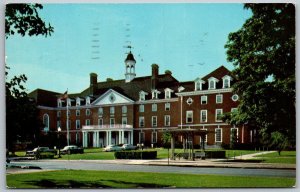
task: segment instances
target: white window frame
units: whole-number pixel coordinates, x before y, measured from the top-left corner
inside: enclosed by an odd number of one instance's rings
[[[140,116],[139,119],[139,127],[145,127],[145,120],[144,116]]]
[[[223,103],[223,94],[217,94],[216,97],[216,103],[219,104]],[[218,101],[218,97],[220,97],[220,101]]]
[[[193,111],[191,110],[187,111],[186,112],[186,123],[193,123]],[[188,121],[188,117],[190,113],[191,115],[191,122]]]
[[[99,108],[98,109],[98,115],[101,116],[103,115],[104,111],[105,110],[101,107]]]
[[[151,143],[157,143],[157,131],[153,130],[151,134]]]
[[[173,89],[168,88],[164,89],[165,95],[165,99],[170,99],[171,97],[171,93],[175,91],[171,90]]]
[[[208,89],[216,89],[216,84],[219,80],[213,77],[210,77],[208,80]]]
[[[122,117],[122,126],[124,127],[128,124],[128,120],[127,117]]]
[[[207,110],[200,110],[200,122],[207,122],[208,117],[207,114]],[[201,112],[205,112],[205,120],[203,120],[203,113]]]
[[[205,135],[205,139],[204,143],[207,143],[208,139],[208,134]],[[200,130],[208,131],[207,130],[207,128],[203,129]],[[200,137],[200,146],[201,144],[201,135]]]
[[[156,112],[157,110],[157,104],[155,103],[153,104],[152,105],[152,112]]]
[[[170,115],[165,115],[164,118],[164,126],[170,126],[171,122]],[[167,122],[167,120],[168,120],[168,121]]]
[[[139,132],[139,143],[144,143],[145,141],[145,132]]]
[[[127,114],[127,106],[122,106],[122,114]]]
[[[62,107],[62,100],[60,99],[57,100],[57,105],[58,107]]]
[[[206,105],[208,102],[208,96],[206,95],[202,95],[201,98],[201,105]],[[206,101],[205,103],[203,102]]]
[[[112,106],[110,108],[110,114],[113,115],[115,114],[115,108],[116,107]]]
[[[91,110],[90,109],[86,109],[86,116],[90,116],[91,114]]]
[[[152,99],[158,99],[158,94],[162,93],[161,92],[155,89],[156,90],[152,90]]]
[[[237,144],[239,140],[239,129],[236,127],[234,127],[230,129],[230,141],[231,143],[232,135],[232,130],[236,130],[236,135],[237,133],[236,137],[237,135]]]
[[[115,126],[115,118],[110,118],[110,128],[114,128]]]
[[[78,96],[76,99],[76,106],[80,106],[81,102],[80,103],[80,98]]]
[[[71,106],[71,99],[69,98],[67,98],[67,105],[70,106]]]
[[[90,97],[86,97],[86,105],[90,105]]]
[[[229,88],[232,86],[230,85],[231,83],[232,78],[229,76],[227,75],[222,78],[223,82],[223,84],[222,88]],[[227,82],[227,87],[226,84],[226,80]]]
[[[165,111],[170,111],[170,107],[171,107],[170,103],[165,103]]]
[[[198,78],[195,80],[194,86],[195,84],[194,89],[195,91],[199,91],[202,90],[202,84],[206,83],[202,80]]]
[[[215,128],[215,143],[219,143],[223,141],[223,132],[222,128]],[[217,133],[218,129],[220,132],[220,139],[218,142],[217,137]]]
[[[76,129],[80,129],[81,124],[80,126],[80,120],[77,119],[76,122],[76,126],[75,124],[76,128]]]
[[[80,116],[80,110],[78,108],[76,111],[76,116]]]
[[[103,118],[98,118],[98,124],[100,127],[101,129],[103,126]]]
[[[88,125],[86,126],[90,125],[90,119],[86,119],[85,121],[85,125]]]
[[[152,127],[157,127],[157,116],[152,116],[151,119],[151,123]]]
[[[234,96],[233,94],[231,98],[233,99],[231,100],[235,102],[238,101],[239,97],[237,94],[234,94]],[[236,99],[233,98],[236,97]]]
[[[215,112],[215,121],[218,122],[222,122],[222,120],[218,120],[218,111],[221,111],[220,115],[222,116],[223,114],[223,109],[216,109]]]
[[[140,91],[139,94],[139,100],[141,101],[145,101],[146,99],[145,98],[147,94],[148,96],[148,93],[143,91]]]
[[[144,110],[144,105],[139,105],[139,112],[142,113],[146,110]]]

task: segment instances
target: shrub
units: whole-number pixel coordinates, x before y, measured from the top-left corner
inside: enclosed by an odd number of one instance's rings
[[[114,153],[114,157],[117,159],[156,159],[157,157],[157,151],[118,151]]]

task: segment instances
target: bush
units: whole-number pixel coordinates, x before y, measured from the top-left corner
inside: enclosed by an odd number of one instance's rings
[[[118,151],[114,153],[114,157],[117,159],[156,159],[157,157],[157,151]]]

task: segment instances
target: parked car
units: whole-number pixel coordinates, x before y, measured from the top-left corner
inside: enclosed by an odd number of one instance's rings
[[[78,153],[82,154],[84,153],[84,149],[75,145],[68,145],[70,146],[66,146],[61,150],[60,151],[61,154],[69,154],[67,153],[72,154],[78,154]]]
[[[57,151],[54,149],[49,149],[49,147],[39,147],[35,148],[31,151],[26,151],[26,154],[25,155],[30,157],[34,157],[38,159],[39,159],[41,154],[43,153],[44,154],[49,153],[47,154],[51,154],[51,156],[54,155],[52,156],[56,155]]]
[[[102,150],[106,152],[117,151],[121,151],[122,149],[122,147],[115,145],[109,145],[107,146]]]
[[[123,144],[122,149],[125,150],[134,150],[138,149],[138,147],[131,144]]]

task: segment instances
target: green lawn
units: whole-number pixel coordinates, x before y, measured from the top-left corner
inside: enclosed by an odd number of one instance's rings
[[[10,188],[201,188],[223,188],[228,187],[232,188],[237,187],[241,188],[242,187],[291,187],[295,185],[296,178],[266,177],[257,177],[235,176],[207,175],[185,174],[161,173],[124,172],[102,171],[64,170],[62,171],[53,171],[30,173],[15,174],[7,175],[7,186]]]
[[[258,155],[255,157],[258,157],[264,160],[264,163],[273,163],[290,164],[296,164],[296,151],[282,151],[280,155],[279,156],[278,152],[271,153],[262,155]]]

